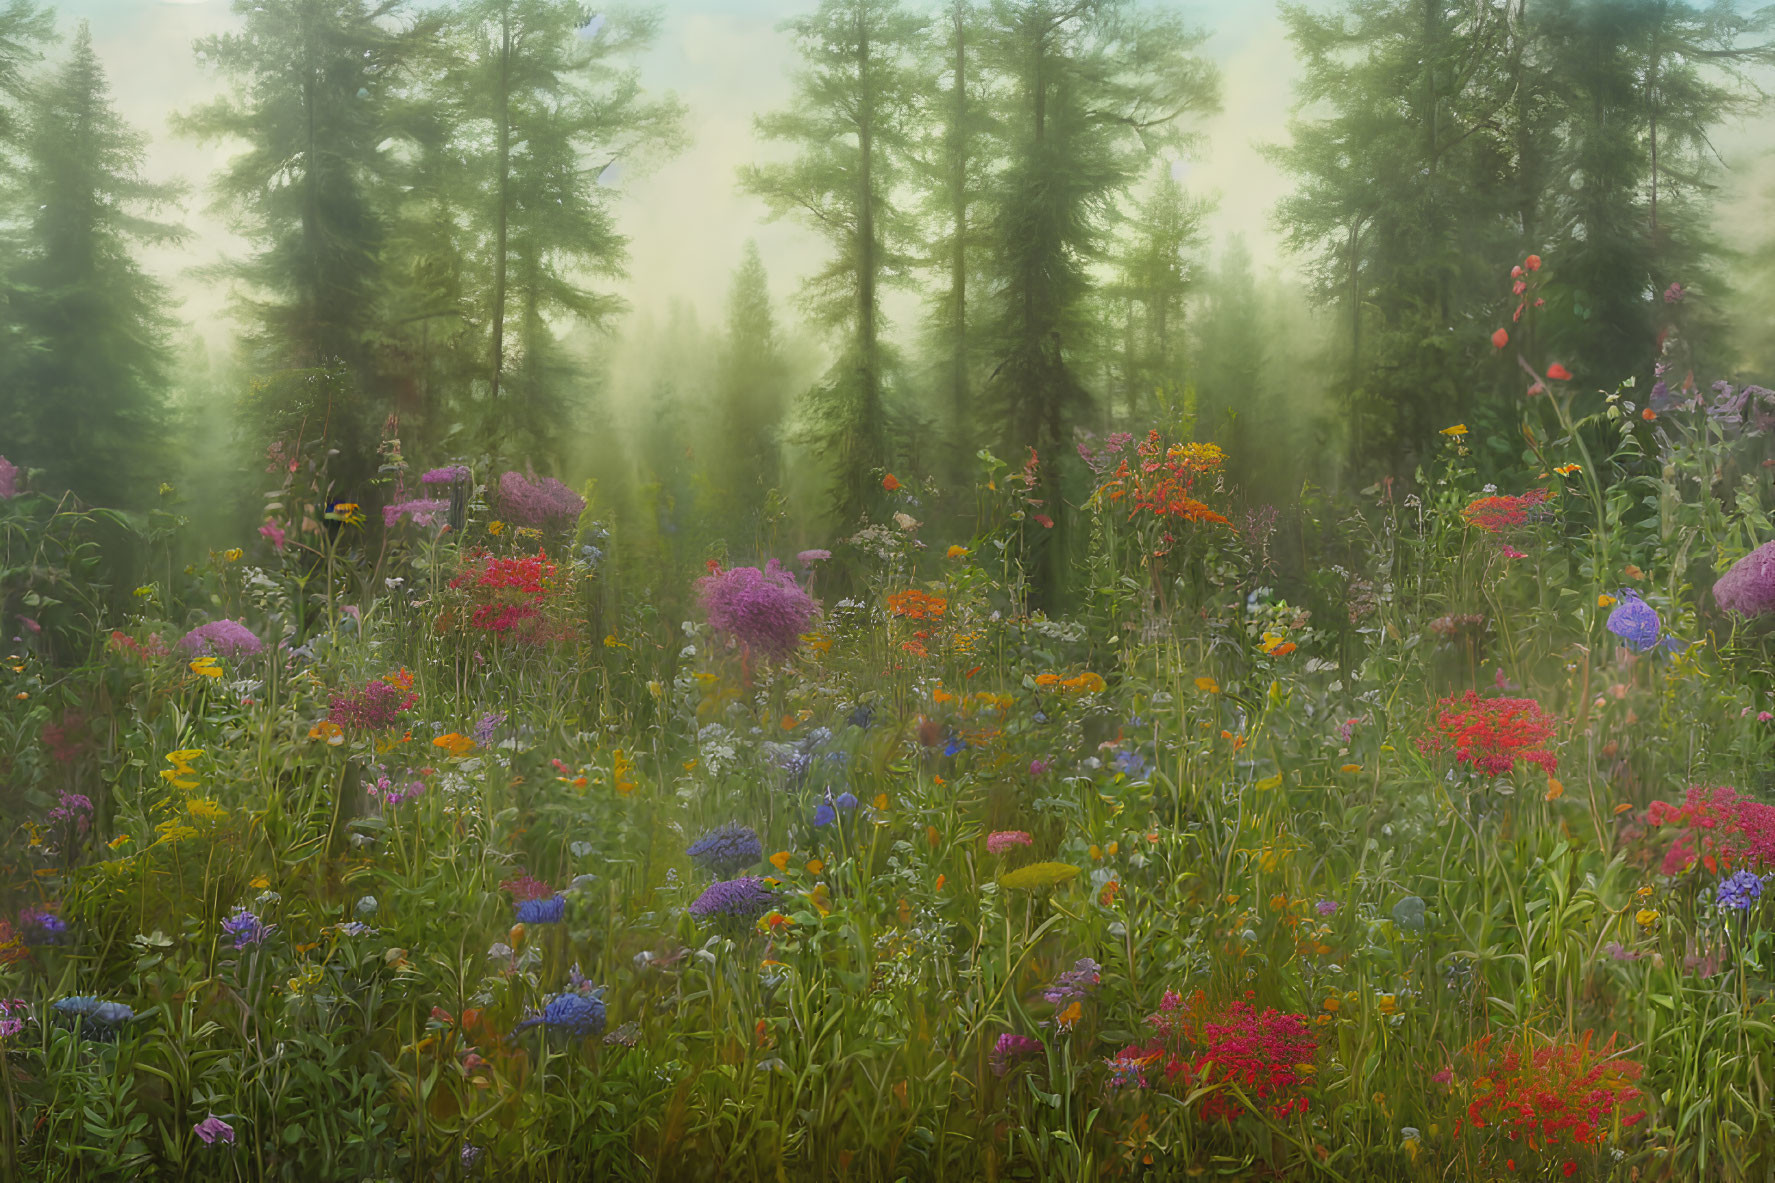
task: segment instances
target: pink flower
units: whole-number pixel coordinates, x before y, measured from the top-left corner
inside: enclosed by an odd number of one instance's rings
[[[1527,558],[1526,554],[1507,544],[1502,546],[1502,552],[1506,558],[1515,559]]]
[[[783,569],[779,561],[772,558],[764,569],[745,567],[713,572],[698,582],[699,593],[712,629],[770,657],[785,657],[798,646],[800,638],[820,612],[817,602],[796,584],[793,574]]]
[[[1775,718],[1775,714],[1767,711],[1763,711],[1758,713],[1756,717],[1758,722],[1768,722]]]
[[[260,535],[270,541],[275,550],[282,552],[286,543],[286,533],[282,526],[273,520],[267,520],[267,522],[259,528]]]
[[[994,855],[1001,855],[1015,847],[1028,847],[1033,845],[1032,836],[1022,831],[999,831],[990,835],[987,840],[987,850]]]
[[[201,1122],[194,1124],[193,1130],[201,1140],[207,1144],[215,1144],[219,1142],[226,1144],[233,1144],[235,1140],[235,1131],[226,1121],[212,1114]]]
[[[18,468],[0,455],[0,499],[10,499],[18,494]]]

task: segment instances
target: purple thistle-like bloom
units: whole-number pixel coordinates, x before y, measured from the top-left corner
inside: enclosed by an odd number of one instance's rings
[[[1045,1001],[1058,1004],[1089,996],[1101,982],[1101,967],[1092,958],[1080,958],[1071,970],[1061,973],[1044,992]]]
[[[1339,905],[1337,901],[1322,898],[1315,906],[1315,910],[1319,916],[1324,917],[1332,916],[1338,911]]]
[[[1661,634],[1661,623],[1657,612],[1633,590],[1622,590],[1620,601],[1608,617],[1606,628],[1636,652],[1644,653],[1656,647]]]
[[[0,499],[10,499],[18,494],[18,468],[4,457],[0,455]]]
[[[559,923],[564,919],[566,903],[564,896],[557,894],[546,898],[522,900],[515,903],[515,918],[517,923],[529,925]]]
[[[762,841],[753,829],[735,823],[722,826],[707,832],[687,849],[688,857],[716,876],[729,876],[740,870],[758,863],[763,857]]]
[[[370,682],[359,691],[331,696],[328,721],[346,730],[359,731],[382,730],[393,726],[402,714],[412,706],[417,697],[411,691],[384,680]]]
[[[1775,541],[1761,546],[1734,564],[1714,585],[1713,594],[1715,601],[1722,610],[1752,617],[1775,611]]]
[[[385,528],[395,528],[404,516],[415,525],[424,528],[439,524],[449,512],[450,502],[446,499],[418,498],[386,506],[383,510]]]
[[[1720,907],[1741,910],[1747,910],[1757,903],[1764,891],[1764,881],[1752,871],[1739,870],[1721,880],[1715,891],[1715,900]]]
[[[193,1132],[206,1144],[233,1144],[235,1140],[235,1131],[228,1123],[219,1117],[211,1114],[202,1121],[193,1125]]]
[[[753,927],[760,918],[778,903],[778,895],[761,877],[750,876],[712,883],[688,908],[692,916],[722,930],[737,933]]]
[[[792,652],[819,612],[818,603],[796,584],[794,576],[773,558],[765,568],[741,567],[712,573],[699,581],[699,593],[711,628],[769,657],[783,657]]]
[[[490,712],[479,718],[472,731],[472,737],[477,745],[484,747],[489,745],[493,739],[499,727],[505,722],[507,715],[503,712]]]
[[[253,913],[242,907],[237,906],[233,914],[220,924],[224,934],[234,938],[234,949],[243,949],[250,945],[262,944],[275,926],[265,924]]]
[[[213,655],[233,658],[254,655],[262,651],[263,643],[247,626],[230,619],[219,619],[194,628],[183,637],[180,643],[182,648],[192,655]]]
[[[578,517],[585,507],[585,501],[564,484],[554,478],[529,476],[509,470],[500,479],[497,496],[500,512],[508,519],[522,525],[537,527],[567,524]]]
[[[1020,1062],[1041,1054],[1045,1047],[1041,1041],[1030,1037],[1007,1032],[1001,1035],[996,1042],[990,1057],[990,1069],[996,1076],[1003,1077]]]
[[[428,485],[439,485],[452,484],[470,479],[471,472],[467,465],[451,465],[429,470],[422,475],[421,483]]]
[[[57,805],[51,808],[46,816],[46,823],[52,827],[67,826],[77,834],[84,835],[88,830],[94,809],[90,799],[82,794],[71,793],[64,789],[60,791]]]

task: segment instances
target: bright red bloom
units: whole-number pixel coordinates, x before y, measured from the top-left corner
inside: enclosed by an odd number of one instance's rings
[[[1502,697],[1483,699],[1470,690],[1461,699],[1445,698],[1438,701],[1432,731],[1417,741],[1420,752],[1427,754],[1452,751],[1457,762],[1467,764],[1487,775],[1498,777],[1510,775],[1518,761],[1536,766],[1551,775],[1557,767],[1557,756],[1546,746],[1555,737],[1557,720],[1544,712],[1534,700]]]
[[[1497,328],[1491,336],[1491,340],[1495,348],[1502,349],[1509,343],[1509,334],[1507,330],[1503,328]]]
[[[1146,1020],[1155,1030],[1154,1038],[1144,1045],[1130,1045],[1108,1061],[1116,1084],[1174,1088],[1187,1096],[1199,1089],[1209,1090],[1200,1099],[1200,1115],[1206,1118],[1229,1121],[1249,1111],[1234,1087],[1279,1119],[1308,1109],[1309,1102],[1303,1091],[1318,1047],[1306,1016],[1267,1009],[1259,1014],[1249,1001],[1234,1001],[1212,1014],[1200,990],[1185,1005],[1180,995],[1168,991],[1159,1011]]]
[[[1548,368],[1546,373],[1547,379],[1564,381],[1572,379],[1572,374],[1568,369],[1558,362],[1553,362]]]
[[[1524,525],[1539,514],[1540,510],[1552,497],[1551,490],[1536,489],[1521,495],[1496,495],[1476,499],[1461,510],[1464,521],[1469,525],[1489,533],[1499,533],[1507,529]]]
[[[1613,1042],[1592,1050],[1589,1032],[1578,1040],[1522,1039],[1494,1049],[1490,1035],[1480,1040],[1469,1049],[1474,1065],[1466,1117],[1474,1128],[1502,1127],[1512,1140],[1523,1139],[1548,1148],[1564,1143],[1595,1148],[1618,1128],[1629,1128],[1646,1117],[1635,1083],[1643,1071],[1639,1063],[1614,1057]]]
[[[449,582],[449,588],[467,594],[468,627],[501,636],[516,634],[520,639],[545,640],[548,633],[543,609],[559,589],[556,566],[540,549],[535,555],[501,558],[481,550],[471,554],[461,571]],[[440,628],[446,627],[446,621],[440,620]]]
[[[1532,254],[1525,259],[1524,265],[1528,271],[1534,272],[1540,270],[1542,265],[1542,258],[1538,255]]]
[[[891,493],[900,489],[903,485],[892,473],[885,475],[881,483],[884,490]]]
[[[1645,819],[1650,827],[1669,826],[1678,830],[1659,867],[1664,875],[1681,875],[1699,863],[1711,874],[1721,874],[1738,866],[1761,870],[1775,868],[1775,807],[1740,797],[1732,787],[1690,787],[1681,806],[1661,801],[1652,802]]]

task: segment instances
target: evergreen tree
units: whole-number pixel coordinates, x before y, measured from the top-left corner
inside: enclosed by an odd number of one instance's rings
[[[1094,286],[1091,264],[1100,258],[1121,197],[1160,149],[1180,142],[1180,118],[1215,108],[1218,88],[1214,71],[1193,52],[1202,39],[1168,16],[1150,14],[1120,0],[994,0],[993,63],[1007,83],[1006,132],[1009,160],[995,187],[989,268],[992,279],[993,368],[988,395],[1004,426],[1002,442],[1020,456],[1032,448],[1040,456],[1044,494],[1057,542],[1044,546],[1029,564],[1043,596],[1057,594],[1065,535],[1064,498],[1059,495],[1059,455],[1091,402],[1078,368],[1092,336],[1088,299]]]
[[[24,337],[34,343],[0,392],[14,460],[44,467],[53,486],[72,490],[88,502],[131,505],[147,496],[146,472],[166,467],[164,405],[167,332],[166,292],[140,269],[131,253],[138,245],[174,240],[183,232],[150,216],[175,200],[176,189],[150,183],[141,176],[145,140],[116,115],[87,26],[82,23],[67,60],[30,101],[25,117],[23,191],[32,210],[25,247],[15,267],[16,315]]]
[[[769,295],[766,272],[755,241],[749,240],[729,293],[726,330],[719,361],[716,420],[721,431],[717,455],[711,458],[726,505],[724,515],[740,534],[752,533],[767,493],[779,486],[779,429],[786,407],[784,385],[788,376]]]
[[[1132,220],[1117,261],[1115,287],[1124,304],[1123,374],[1126,422],[1137,429],[1151,414],[1144,401],[1154,394],[1162,405],[1174,404],[1181,394],[1185,371],[1184,304],[1194,280],[1195,255],[1203,243],[1202,222],[1207,206],[1187,197],[1171,162],[1162,162],[1152,190]]]
[[[657,14],[619,13],[591,18],[567,0],[471,0],[458,11],[453,22],[463,44],[453,85],[461,104],[461,150],[474,184],[473,224],[482,236],[472,250],[484,264],[475,305],[486,336],[487,437],[493,450],[527,458],[558,457],[570,367],[550,328],[550,318],[565,316],[599,324],[622,307],[619,298],[587,287],[581,276],[622,277],[626,242],[616,228],[600,178],[610,181],[654,150],[677,144],[681,111],[673,98],[648,99],[632,66],[618,67],[644,50],[658,30]]]
[[[53,29],[50,13],[25,0],[10,0],[0,11],[0,390],[12,383],[10,372],[38,343],[28,341],[16,316],[13,289],[17,253],[21,247],[28,214],[23,191],[17,183],[19,109],[29,96],[26,68],[40,57],[40,46],[51,38]],[[0,417],[0,433],[9,439],[17,435],[19,425]]]
[[[807,283],[806,305],[823,326],[842,333],[839,359],[805,400],[806,436],[832,470],[834,518],[851,525],[879,499],[878,478],[888,456],[885,430],[889,358],[883,340],[880,288],[907,271],[910,218],[892,199],[907,166],[915,87],[911,64],[925,22],[892,0],[824,0],[815,14],[788,23],[805,65],[796,80],[796,106],[757,120],[762,136],[795,144],[800,154],[791,163],[743,168],[742,184],[768,202],[774,217],[793,212],[805,218],[829,240],[835,252],[826,267]]]

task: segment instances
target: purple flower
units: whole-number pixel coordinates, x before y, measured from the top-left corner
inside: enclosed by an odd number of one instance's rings
[[[1020,1062],[1042,1053],[1044,1046],[1041,1041],[1030,1037],[1007,1032],[998,1037],[990,1057],[990,1068],[996,1076],[1003,1077]]]
[[[1775,610],[1775,541],[1764,544],[1734,564],[1714,585],[1713,594],[1715,601],[1722,610],[1750,617],[1758,616]]]
[[[599,1034],[604,1030],[607,1019],[606,1007],[601,997],[602,989],[592,989],[585,985],[577,985],[556,995],[548,1001],[540,1012],[520,1023],[512,1032],[513,1036],[531,1027],[541,1025],[548,1032],[565,1035],[570,1038],[585,1038]]]
[[[688,908],[690,915],[719,929],[737,933],[753,927],[758,919],[778,903],[778,895],[761,877],[749,876],[711,884]]]
[[[829,550],[821,548],[814,548],[798,552],[796,557],[798,562],[810,566],[816,563],[830,560],[832,555]]]
[[[1031,761],[1029,767],[1029,771],[1032,776],[1041,776],[1048,772],[1053,766],[1053,761],[1042,758],[1038,758]]]
[[[451,508],[448,499],[422,499],[409,500],[386,506],[383,510],[385,528],[395,528],[404,516],[415,525],[424,528],[439,524]]]
[[[1764,884],[1759,876],[1749,870],[1739,870],[1721,880],[1715,891],[1715,900],[1720,907],[1747,911],[1759,900],[1764,890]]]
[[[1680,302],[1686,294],[1683,285],[1679,282],[1672,282],[1663,294],[1664,301],[1668,304],[1674,304]]]
[[[762,841],[754,830],[736,823],[722,826],[707,832],[687,849],[688,857],[716,876],[726,876],[759,862],[763,857]]]
[[[429,470],[422,475],[421,482],[427,485],[452,484],[470,479],[471,472],[467,465],[452,465]]]
[[[332,696],[330,700],[328,721],[344,730],[361,731],[383,730],[394,725],[402,714],[412,706],[417,696],[403,687],[384,680],[375,680],[358,691]]]
[[[67,924],[55,912],[41,908],[30,908],[20,912],[19,927],[26,942],[33,945],[56,945],[62,942],[68,931]]]
[[[560,481],[553,478],[528,476],[509,470],[500,479],[497,496],[500,512],[507,518],[522,525],[541,527],[567,524],[578,517],[585,507],[585,501]]]
[[[1071,970],[1061,973],[1050,986],[1046,988],[1043,995],[1045,1000],[1056,1005],[1075,1000],[1081,1000],[1089,996],[1101,982],[1101,967],[1092,958],[1080,958]]]
[[[221,1118],[211,1114],[202,1121],[194,1124],[193,1131],[204,1143],[213,1145],[219,1142],[225,1144],[233,1144],[235,1140],[235,1130]]]
[[[1317,902],[1315,909],[1318,915],[1322,917],[1328,917],[1334,915],[1337,911],[1340,905],[1334,900],[1324,899]]]
[[[64,789],[59,792],[58,803],[46,814],[46,823],[52,827],[67,826],[77,834],[84,835],[88,829],[94,812],[90,799],[82,794],[71,793]]]
[[[481,717],[472,730],[472,736],[477,745],[484,747],[489,745],[493,739],[499,727],[505,722],[507,715],[503,712],[489,712]]]
[[[1661,632],[1661,623],[1656,611],[1633,590],[1622,590],[1620,601],[1608,617],[1606,626],[1608,631],[1621,639],[1636,652],[1644,653],[1657,646]]]
[[[220,924],[224,934],[234,937],[234,949],[243,949],[250,945],[262,944],[275,926],[265,924],[254,914],[243,907],[237,906],[234,913]]]
[[[483,1155],[483,1148],[472,1144],[464,1144],[460,1153],[461,1166],[464,1172],[472,1172],[479,1162]]]
[[[990,834],[987,840],[987,850],[994,855],[1001,855],[1016,847],[1028,847],[1033,845],[1033,838],[1025,831],[1000,831]]]
[[[798,646],[800,638],[818,614],[818,604],[795,583],[794,576],[773,559],[764,568],[742,567],[713,572],[698,582],[699,592],[711,628],[769,657],[785,657]]]
[[[194,656],[207,654],[234,658],[258,654],[263,648],[263,642],[244,625],[231,619],[219,619],[194,628],[181,639],[181,647]]]
[[[0,455],[0,499],[10,499],[18,494],[18,469],[4,457]]]

